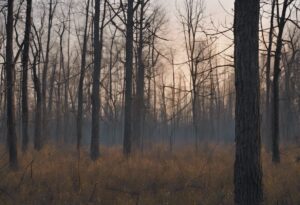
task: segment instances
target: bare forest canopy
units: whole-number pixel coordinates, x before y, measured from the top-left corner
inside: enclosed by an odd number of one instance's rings
[[[260,151],[261,145],[270,152],[274,163],[279,163],[281,159],[280,145],[300,144],[300,0],[236,0],[231,6],[232,10],[225,8],[228,2],[222,1],[217,2],[222,12],[221,16],[214,18],[206,8],[211,8],[210,0],[181,0],[164,2],[152,0],[1,0],[0,8],[0,141],[8,146],[10,167],[17,168],[19,158],[31,148],[40,152],[48,144],[63,148],[72,147],[78,151],[78,160],[82,149],[89,148],[90,158],[96,161],[101,155],[100,145],[106,147],[122,146],[124,156],[129,157],[133,153],[145,152],[161,144],[170,152],[188,146],[194,147],[196,154],[204,144],[214,143],[237,145],[234,168],[235,200],[236,204],[258,205],[263,201],[261,160]]]

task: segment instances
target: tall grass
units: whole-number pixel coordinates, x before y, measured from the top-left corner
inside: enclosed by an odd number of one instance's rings
[[[210,145],[195,154],[192,148],[188,147],[176,150],[171,154],[160,145],[150,151],[137,154],[127,159],[122,156],[122,151],[120,147],[112,148],[101,148],[102,152],[101,158],[95,162],[90,161],[87,150],[82,151],[80,160],[78,162],[77,153],[71,148],[57,149],[52,146],[47,146],[40,153],[32,150],[20,156],[20,169],[16,172],[10,172],[6,164],[7,160],[5,149],[1,148],[0,163],[0,204],[41,205],[51,204],[56,205],[98,204],[111,205],[212,205],[233,205],[233,174],[234,152],[233,146],[223,145]],[[269,155],[263,152],[264,187],[265,193],[265,204],[270,205],[278,204],[285,205],[300,205],[300,162],[296,161],[300,154],[300,148],[284,148],[281,165],[273,165]]]

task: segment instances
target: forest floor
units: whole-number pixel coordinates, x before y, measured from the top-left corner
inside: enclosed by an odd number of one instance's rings
[[[148,152],[134,156],[128,159],[123,157],[121,148],[101,148],[101,158],[95,162],[91,161],[87,151],[82,151],[79,163],[76,152],[70,148],[62,150],[47,146],[41,152],[29,151],[25,154],[20,154],[20,166],[18,171],[12,172],[7,166],[7,154],[2,147],[0,158],[0,204],[37,205],[46,205],[50,204],[57,205],[97,204],[110,205],[209,205],[233,205],[233,177],[234,147],[227,145],[210,145],[196,154],[191,147],[182,148],[171,154],[162,147],[157,147]],[[263,153],[263,160],[265,201],[267,205],[300,205],[300,147],[290,146],[282,149],[282,164],[272,165],[269,154]]]

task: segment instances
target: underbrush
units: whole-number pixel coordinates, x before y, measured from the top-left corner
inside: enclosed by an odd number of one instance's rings
[[[7,156],[5,149],[1,148],[0,169],[0,204],[41,205],[58,205],[96,204],[111,205],[233,205],[233,174],[234,152],[233,146],[223,145],[210,145],[200,150],[197,154],[189,147],[178,150],[171,154],[162,147],[157,147],[149,151],[137,154],[127,159],[123,157],[121,148],[101,148],[101,158],[95,162],[90,160],[87,150],[83,150],[79,161],[76,151],[72,148],[57,149],[52,146],[46,146],[42,151],[38,152],[31,150],[24,154],[20,154],[20,166],[18,171],[14,172],[10,171],[7,165]],[[281,164],[273,165],[269,155],[263,152],[263,159],[265,204],[270,205],[278,204],[285,205],[300,205],[300,162],[296,160],[300,155],[300,148],[288,147],[283,150]]]

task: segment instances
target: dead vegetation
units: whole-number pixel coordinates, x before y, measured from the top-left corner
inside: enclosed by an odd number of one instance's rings
[[[170,154],[162,147],[158,147],[148,152],[134,156],[128,159],[124,158],[120,148],[102,148],[102,154],[99,160],[95,163],[90,160],[87,152],[83,149],[79,163],[75,151],[70,148],[62,150],[49,146],[40,152],[30,151],[20,157],[21,161],[19,171],[14,172],[10,171],[7,165],[7,154],[2,147],[0,177],[0,204],[18,204],[27,205],[31,204],[44,205],[51,204],[55,205],[72,204],[136,205],[169,204],[174,205],[178,204],[229,205],[233,204],[233,168],[234,150],[232,146],[222,145],[210,145],[209,148],[203,149],[197,154],[187,147]],[[300,163],[296,161],[300,153],[300,149],[289,147],[282,155],[283,159],[281,164],[273,165],[269,156],[264,151],[263,160],[265,200],[266,204],[296,205],[300,204]]]

